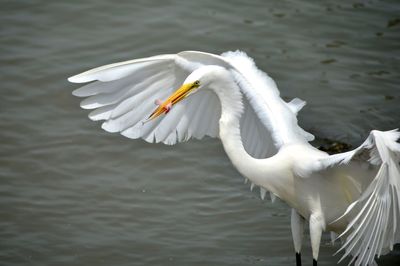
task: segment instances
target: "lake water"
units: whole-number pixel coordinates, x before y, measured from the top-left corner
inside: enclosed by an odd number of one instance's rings
[[[275,79],[285,99],[299,97],[309,102],[299,115],[300,125],[321,139],[334,139],[357,145],[365,139],[371,129],[385,130],[400,127],[400,5],[399,1],[246,1],[144,1],[38,1],[2,1],[0,11],[1,98],[0,111],[0,265],[295,265],[290,228],[290,209],[282,202],[261,201],[257,188],[252,192],[229,162],[219,141],[211,138],[180,144],[172,147],[148,144],[141,140],[131,140],[101,131],[99,123],[88,121],[87,112],[79,108],[79,100],[70,94],[77,86],[67,82],[66,78],[90,68],[113,62],[185,50],[200,50],[219,54],[228,50],[242,49],[254,58],[258,66]],[[339,257],[331,257],[340,245],[330,245],[328,235],[324,235],[320,255],[320,265],[335,265]],[[382,259],[382,265],[400,265],[400,253],[396,251]],[[304,242],[303,258],[305,266],[312,262],[308,235]]]

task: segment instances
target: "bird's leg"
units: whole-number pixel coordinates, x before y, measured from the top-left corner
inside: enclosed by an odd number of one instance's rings
[[[318,213],[312,213],[309,220],[310,234],[312,251],[313,259],[313,266],[317,266],[317,262],[318,258],[320,244],[322,232],[323,231],[325,227],[325,223],[323,217]]]
[[[296,266],[301,266],[301,250],[304,231],[304,227],[305,219],[301,216],[298,213],[295,209],[292,209],[291,216],[291,226],[292,236],[294,244],[294,248],[296,253]]]

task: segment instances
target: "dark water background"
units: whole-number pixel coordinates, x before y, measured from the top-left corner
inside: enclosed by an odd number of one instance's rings
[[[319,137],[335,139],[356,145],[365,139],[371,129],[385,130],[400,127],[400,1],[390,1],[193,1],[98,1],[1,1],[0,8],[0,265],[294,265],[289,208],[282,202],[273,203],[259,200],[258,190],[251,192],[227,159],[218,140],[193,141],[171,147],[130,140],[103,132],[97,124],[86,119],[87,112],[79,109],[79,100],[71,95],[71,91],[78,86],[67,83],[66,78],[89,68],[117,61],[185,50],[198,50],[216,53],[239,49],[246,51],[260,67],[276,80],[283,96],[287,98],[300,97],[308,102],[299,117],[302,126]],[[331,256],[339,247],[331,246],[327,235],[323,238],[320,255],[320,265],[334,265],[339,258]],[[305,238],[303,255],[305,264],[311,264],[309,237]],[[382,259],[382,265],[394,265],[400,261],[398,253]]]

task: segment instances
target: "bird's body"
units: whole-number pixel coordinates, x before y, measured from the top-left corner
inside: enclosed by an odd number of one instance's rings
[[[292,207],[292,230],[296,253],[300,254],[303,231],[305,220],[309,221],[314,261],[317,261],[321,234],[326,230],[343,235],[345,255],[351,254],[358,264],[366,265],[374,263],[374,256],[385,252],[400,240],[398,224],[400,217],[400,174],[398,161],[400,152],[400,146],[396,141],[400,134],[396,131],[373,131],[365,142],[358,148],[349,152],[331,156],[309,144],[313,136],[298,126],[296,114],[306,104],[297,98],[287,104],[281,98],[273,80],[255,67],[253,61],[241,52],[229,52],[219,56],[198,52],[183,52],[176,55],[164,55],[114,64],[91,70],[70,78],[71,82],[84,82],[99,80],[74,91],[75,96],[89,97],[81,103],[82,108],[97,109],[88,116],[94,120],[106,120],[103,124],[104,129],[111,132],[118,132],[130,138],[142,138],[150,142],[161,142],[172,144],[194,137],[200,138],[206,135],[220,138],[226,152],[232,163],[242,175],[260,188],[262,199],[268,190]],[[159,99],[165,99],[179,85],[183,86],[163,102]],[[370,162],[363,157],[371,150]],[[152,113],[155,100],[158,106]]]

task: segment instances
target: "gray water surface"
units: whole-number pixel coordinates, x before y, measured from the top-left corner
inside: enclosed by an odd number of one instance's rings
[[[399,1],[195,1],[107,1],[103,0],[77,1],[4,1],[0,2],[0,56],[1,60],[0,89],[0,265],[295,265],[290,228],[290,209],[282,202],[260,201],[258,189],[252,192],[228,160],[219,141],[208,138],[201,141],[192,141],[171,147],[128,139],[101,131],[100,124],[89,121],[86,111],[79,109],[79,100],[70,94],[78,86],[67,83],[66,78],[90,68],[113,62],[184,50],[200,50],[219,54],[228,50],[241,49],[254,58],[258,66],[276,80],[284,99],[300,97],[309,103],[300,113],[299,121],[302,127],[321,138],[337,139],[355,145],[361,144],[371,129],[389,130],[400,126],[400,5]],[[320,254],[320,265],[335,265],[340,256],[331,257],[340,245],[331,246],[327,235],[323,238]],[[382,259],[382,265],[400,265],[400,254],[395,252]],[[304,265],[311,264],[310,243],[306,236],[303,253]]]

